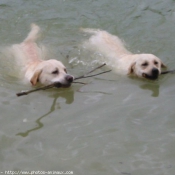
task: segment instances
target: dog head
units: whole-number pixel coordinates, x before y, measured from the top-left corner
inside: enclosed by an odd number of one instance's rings
[[[139,77],[145,78],[147,79],[156,80],[159,76],[161,72],[161,68],[166,68],[166,66],[162,63],[160,59],[154,55],[150,54],[137,54],[132,56],[135,58],[133,59],[134,61],[131,65],[129,69],[128,75],[129,74],[133,74]]]
[[[48,85],[54,83],[62,84],[60,85],[63,87],[69,87],[73,81],[74,77],[68,74],[67,73],[65,66],[59,61],[55,60],[47,60],[39,63],[35,70],[31,79],[30,80],[33,86],[38,82],[44,85]]]

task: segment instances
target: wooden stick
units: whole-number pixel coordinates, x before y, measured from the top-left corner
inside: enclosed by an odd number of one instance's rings
[[[85,78],[85,76],[93,72],[98,69],[99,69],[107,64],[105,63],[93,69],[87,73],[81,76],[75,78],[74,80],[78,79]]]
[[[86,85],[88,83],[78,82],[71,82],[74,83]]]
[[[161,72],[161,74],[166,74],[171,73],[175,73],[175,70],[169,70],[167,71]]]
[[[31,90],[27,91],[23,91],[16,94],[18,96],[27,95],[33,92],[37,92],[36,91],[49,89],[55,87],[61,87],[61,83],[57,83],[59,82],[55,83],[54,83],[50,85],[44,86]]]
[[[103,72],[91,75],[87,76],[84,75],[79,77],[75,78],[76,80],[79,79],[87,78],[96,76],[102,74],[110,72],[112,70],[106,70],[108,71],[103,71]]]
[[[15,94],[18,96],[27,95],[30,93],[41,90],[46,90],[51,88],[56,87],[58,88],[62,86],[61,83],[57,83],[59,82],[55,83],[54,83],[50,85],[44,86],[31,90],[27,91],[23,91],[19,93]],[[84,85],[87,83],[79,82],[72,82],[75,83],[84,84]]]
[[[44,90],[49,89],[55,87],[60,88],[58,87],[62,87],[62,84],[58,82],[52,84],[45,86],[44,86],[31,90],[27,91],[23,91],[16,94],[17,96],[21,96],[31,94],[29,93],[35,92],[40,90]],[[85,74],[81,76],[74,78],[74,80],[81,79],[85,78],[92,77],[102,74],[112,71],[110,70],[99,73],[87,76],[85,75],[87,75],[102,67],[106,65],[105,63],[97,67]],[[85,84],[87,83],[79,82],[71,82],[74,83]]]

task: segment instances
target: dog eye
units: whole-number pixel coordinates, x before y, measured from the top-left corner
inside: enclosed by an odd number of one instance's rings
[[[58,74],[59,72],[60,71],[56,70],[51,73],[53,74]]]
[[[156,61],[153,62],[155,63],[153,64],[158,65],[158,62]]]
[[[67,74],[67,70],[65,69],[64,70]]]
[[[148,66],[148,63],[147,62],[143,63],[142,66],[145,66],[143,67]]]

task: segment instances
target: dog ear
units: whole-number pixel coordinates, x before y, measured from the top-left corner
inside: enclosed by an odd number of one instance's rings
[[[165,64],[161,62],[161,68],[167,68],[167,66]]]
[[[41,68],[40,70],[35,71],[30,81],[33,86],[35,86],[38,81],[39,77],[42,72]]]
[[[136,62],[135,62],[130,65],[132,66],[130,66],[127,74],[130,75],[134,73],[134,68],[136,64]]]

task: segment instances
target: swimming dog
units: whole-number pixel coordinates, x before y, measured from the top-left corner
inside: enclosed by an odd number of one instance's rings
[[[64,87],[69,87],[73,81],[74,77],[71,75],[67,74],[67,72],[66,68],[63,64],[63,63],[55,59],[44,60],[42,57],[43,57],[44,53],[45,52],[43,48],[39,46],[36,42],[38,38],[40,30],[39,26],[35,24],[31,24],[31,30],[28,35],[22,43],[12,45],[11,50],[18,62],[21,62],[22,68],[21,68],[24,80],[30,83],[34,86],[38,83],[42,84],[43,85],[49,85],[55,83],[61,84],[63,88]]]
[[[159,58],[152,54],[134,54],[127,50],[124,45],[120,38],[109,33],[108,32],[97,29],[80,29],[84,32],[86,32],[92,34],[88,41],[84,42],[84,47],[92,50],[97,51],[103,55],[109,61],[111,61],[112,68],[118,73],[128,75],[134,75],[138,77],[143,78],[154,80],[158,78],[161,73],[161,68],[166,68],[166,67]]]

